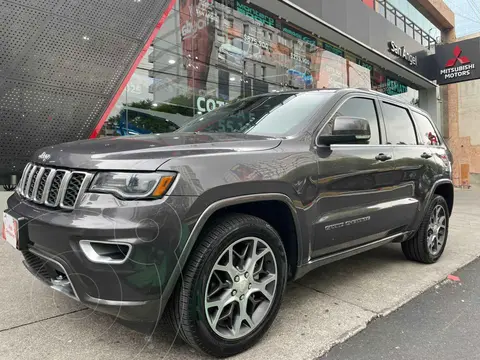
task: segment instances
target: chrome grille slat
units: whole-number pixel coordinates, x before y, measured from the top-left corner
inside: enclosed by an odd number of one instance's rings
[[[33,190],[31,195],[31,199],[35,201],[40,183],[42,177],[44,172],[45,172],[45,168],[41,167],[37,170],[37,172],[34,178],[35,178],[35,181],[33,185]],[[32,180],[33,182],[33,179]]]
[[[43,203],[44,199],[45,189],[46,182],[52,171],[52,169],[47,168],[43,168],[43,170],[40,177],[40,174],[37,178],[38,184],[34,193],[35,194],[33,200],[38,203]]]
[[[67,188],[67,186],[69,183],[72,176],[72,173],[68,171],[69,172],[66,172],[63,178],[60,186],[59,193],[57,197],[58,202],[56,206],[57,206],[63,203]]]
[[[53,178],[51,186],[45,204],[51,206],[56,207],[59,205],[61,196],[60,191],[63,180],[66,175],[67,172],[63,170],[57,170],[54,178]]]
[[[51,171],[48,177],[47,178],[43,195],[41,202],[47,205],[48,205],[46,202],[48,198],[52,182],[56,174],[56,170],[55,169],[51,169]]]
[[[25,196],[28,200],[29,198],[29,196],[31,184],[32,180],[37,168],[37,166],[33,166],[29,173],[28,179],[27,183],[25,187]]]
[[[93,177],[93,174],[81,171],[73,171],[43,166],[29,163],[25,168],[17,191],[21,196],[38,204],[45,205],[49,207],[60,208],[68,210],[74,209],[85,192]]]
[[[19,188],[21,195],[24,195],[24,191],[29,171],[32,165],[31,163],[28,163],[23,172],[22,177],[20,181],[20,184]]]

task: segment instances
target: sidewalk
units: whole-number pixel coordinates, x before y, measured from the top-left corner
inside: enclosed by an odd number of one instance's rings
[[[477,215],[480,211],[480,192],[471,190],[460,190],[455,192],[456,202],[450,226],[449,242],[443,257],[437,264],[426,266],[405,260],[398,244],[392,244],[318,269],[297,283],[289,285],[283,306],[271,330],[256,347],[240,355],[238,359],[269,359],[282,360],[318,358],[334,345],[345,340],[365,328],[371,320],[388,314],[480,255],[480,221]],[[0,359],[7,359],[108,359],[204,359],[193,350],[175,338],[170,329],[162,324],[151,338],[122,326],[111,317],[94,313],[69,299],[54,293],[31,276],[21,265],[21,255],[2,242],[0,246],[0,261],[2,265],[0,295]],[[0,193],[0,207],[5,208],[5,193]]]
[[[410,359],[435,360],[458,359],[480,359],[480,354],[478,350],[478,340],[480,336],[480,258],[454,274],[460,278],[460,282],[454,281],[447,281],[430,289],[398,310],[386,317],[376,320],[362,332],[342,344],[335,347],[320,360],[376,360],[387,359],[391,360]]]

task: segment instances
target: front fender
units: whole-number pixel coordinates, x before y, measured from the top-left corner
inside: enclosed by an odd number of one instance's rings
[[[164,289],[165,298],[170,298],[179,279],[182,269],[185,266],[203,228],[211,216],[220,209],[235,205],[263,201],[280,201],[286,204],[291,211],[295,226],[298,243],[298,253],[300,258],[302,253],[301,242],[302,236],[300,222],[297,209],[292,201],[287,195],[279,193],[264,193],[262,194],[252,194],[225,198],[214,202],[205,207],[196,220],[192,217],[190,217],[195,224],[188,237],[183,245],[182,250],[178,258],[177,265],[171,275]],[[167,301],[163,301],[163,306],[165,306]],[[188,222],[188,218],[184,220]]]

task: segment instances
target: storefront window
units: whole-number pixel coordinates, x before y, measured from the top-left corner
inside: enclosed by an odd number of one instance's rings
[[[270,12],[240,0],[178,0],[166,20],[147,54],[135,72],[110,115],[104,133],[106,135],[123,135],[170,132],[182,127],[195,116],[202,116],[217,108],[246,97],[291,89],[306,89],[351,87],[373,89],[395,96],[409,92],[398,83],[384,75],[381,70],[323,39],[318,38],[296,25],[279,18]],[[279,125],[278,132],[287,125]]]

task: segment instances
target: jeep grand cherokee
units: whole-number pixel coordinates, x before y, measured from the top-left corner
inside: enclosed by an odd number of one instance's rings
[[[278,312],[287,280],[295,280],[319,266],[392,242],[399,242],[406,258],[428,264],[437,261],[445,248],[453,202],[451,155],[443,139],[426,112],[377,92],[351,89],[333,90],[295,91],[268,94],[242,99],[195,118],[177,131],[167,134],[110,138],[73,142],[39,150],[28,164],[4,214],[3,237],[23,254],[26,268],[51,287],[91,307],[127,320],[156,323],[165,310],[179,333],[188,343],[206,353],[220,357],[236,354],[252,346],[269,328]]]

